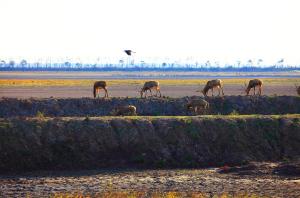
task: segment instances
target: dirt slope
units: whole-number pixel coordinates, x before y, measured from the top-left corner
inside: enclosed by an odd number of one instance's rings
[[[300,157],[300,121],[299,116],[284,117],[280,116],[268,116],[260,117],[256,116],[224,117],[211,117],[138,118],[91,118],[87,119],[79,118],[31,119],[0,119],[0,171],[15,170],[23,171],[45,169],[64,169],[116,167],[186,167],[221,166],[227,164],[242,164],[251,161],[275,161]]]

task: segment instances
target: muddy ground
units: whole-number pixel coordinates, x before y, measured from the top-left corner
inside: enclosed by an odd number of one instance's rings
[[[44,98],[51,97],[68,98],[93,97],[92,92],[92,87],[85,86],[77,87],[64,86],[60,87],[48,87],[0,87],[0,97],[9,97],[26,98],[33,97]],[[161,92],[163,96],[174,97],[179,98],[177,97],[191,96],[195,95],[202,96],[199,92],[195,92],[200,89],[198,85],[182,85],[178,86],[172,85],[161,86]],[[138,85],[120,85],[116,86],[110,86],[108,91],[111,97],[140,97],[139,91],[141,87]],[[297,95],[295,87],[287,84],[283,84],[281,85],[271,85],[263,87],[263,95],[289,95],[293,96]],[[224,85],[224,91],[225,95],[245,95],[241,85]]]
[[[132,197],[153,197],[159,194],[161,198],[165,195],[176,195],[168,197],[186,197],[199,196],[210,197],[224,195],[234,196],[261,197],[284,197],[295,198],[300,196],[300,175],[296,176],[292,176],[281,174],[277,171],[279,165],[275,163],[253,163],[253,165],[241,167],[229,172],[224,173],[224,167],[219,168],[199,169],[182,169],[160,170],[138,170],[130,169],[108,170],[72,171],[40,172],[33,172],[20,175],[4,175],[0,176],[0,197],[47,197],[57,195],[78,195],[98,197],[129,197],[129,195],[137,195]],[[230,167],[229,170],[234,169]]]

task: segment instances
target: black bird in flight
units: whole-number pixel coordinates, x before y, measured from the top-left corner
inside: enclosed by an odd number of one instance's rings
[[[137,53],[132,51],[133,50],[124,50],[125,53],[129,56],[133,55],[131,54],[133,53]]]

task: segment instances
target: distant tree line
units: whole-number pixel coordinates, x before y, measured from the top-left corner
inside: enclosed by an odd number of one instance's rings
[[[117,64],[107,63],[87,64],[89,63],[69,62],[68,61],[61,63],[41,63],[37,62],[33,63],[30,63],[25,60],[22,60],[18,63],[12,60],[8,62],[0,59],[0,71],[192,71],[215,72],[257,72],[262,71],[266,72],[279,71],[289,71],[300,70],[300,65],[290,66],[292,65],[284,65],[284,59],[279,60],[276,64],[268,66],[262,64],[263,60],[259,59],[255,66],[252,60],[248,60],[246,64],[241,64],[240,60],[234,65],[229,65],[221,66],[217,63],[214,64],[209,61],[202,64],[196,62],[192,64],[166,63],[167,62],[157,63],[146,63],[142,60],[140,63],[132,64],[126,64],[120,60]]]

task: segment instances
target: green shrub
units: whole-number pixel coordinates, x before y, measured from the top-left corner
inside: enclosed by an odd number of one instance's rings
[[[234,116],[239,115],[239,112],[235,110],[234,110],[228,115],[233,115]]]
[[[43,112],[39,111],[37,111],[36,116],[36,117],[40,119],[44,119],[45,117]]]

